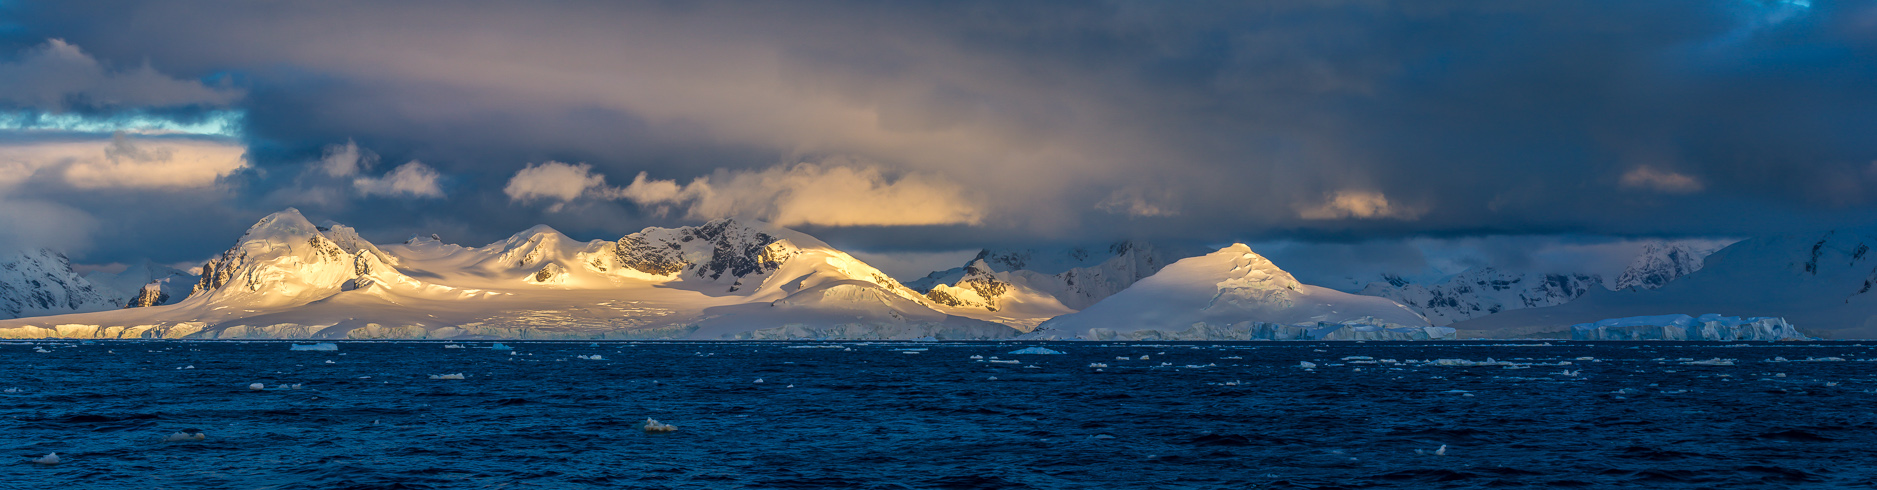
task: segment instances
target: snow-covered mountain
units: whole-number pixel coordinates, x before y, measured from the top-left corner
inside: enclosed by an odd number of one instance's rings
[[[119,306],[126,307],[138,307],[162,305],[180,301],[188,296],[199,279],[197,275],[171,267],[143,260],[132,264],[119,273],[94,272],[84,275],[85,279],[110,296],[123,299]]]
[[[1717,249],[1685,241],[1670,242],[1655,240],[1646,243],[1643,250],[1609,288],[1613,290],[1640,289],[1656,289],[1671,281],[1699,270],[1702,266],[1705,258]]]
[[[1452,324],[1465,336],[1502,337],[1542,335],[1568,337],[1567,326],[1606,319],[1688,312],[1710,312],[1726,315],[1785,318],[1802,332],[1829,338],[1877,338],[1877,255],[1871,252],[1877,245],[1877,230],[1853,229],[1759,237],[1735,243],[1707,257],[1703,268],[1655,289],[1614,292],[1595,291],[1565,305],[1508,312]]]
[[[0,318],[13,318],[88,312],[119,308],[123,300],[122,296],[95,286],[75,272],[66,256],[49,248],[15,253],[0,263]]]
[[[1176,247],[1164,247],[1137,241],[1121,241],[1104,249],[1071,248],[1056,250],[1022,249],[984,249],[964,266],[934,273],[908,284],[949,313],[996,322],[1027,330],[1047,319],[1083,309],[1125,289],[1178,260],[1203,254],[1204,250]]]
[[[872,267],[805,234],[763,223],[721,219],[699,226],[646,229],[615,240],[578,241],[540,225],[488,246],[470,248],[419,237],[398,245],[377,247],[348,227],[331,222],[316,226],[291,208],[260,220],[230,249],[205,265],[193,295],[171,305],[0,322],[0,336],[10,337],[417,338],[491,337],[502,338],[1002,338],[1019,333],[1007,326],[944,314],[935,304]]]
[[[1390,298],[1419,312],[1435,325],[1443,325],[1511,310],[1554,306],[1568,303],[1596,289],[1653,289],[1700,269],[1704,258],[1716,249],[1707,241],[1673,241],[1649,240],[1614,282],[1608,282],[1601,274],[1515,272],[1486,267],[1471,268],[1435,283],[1424,284],[1387,274],[1363,288],[1359,294]]]
[[[1274,335],[1308,334],[1309,330],[1325,329],[1329,332],[1366,326],[1380,338],[1398,333],[1405,338],[1438,337],[1451,330],[1430,327],[1429,323],[1415,312],[1386,298],[1350,294],[1302,283],[1243,244],[1235,244],[1210,254],[1181,260],[1082,311],[1045,321],[1031,336],[1042,338],[1173,338],[1197,340],[1254,337],[1269,330]],[[1273,326],[1299,326],[1298,332]]]
[[[1586,274],[1532,274],[1510,273],[1491,268],[1474,268],[1465,271],[1439,284],[1428,285],[1414,284],[1396,279],[1369,284],[1359,294],[1388,298],[1419,312],[1435,325],[1446,325],[1463,320],[1515,309],[1559,305],[1578,298],[1593,288],[1600,288],[1604,282],[1599,276]]]

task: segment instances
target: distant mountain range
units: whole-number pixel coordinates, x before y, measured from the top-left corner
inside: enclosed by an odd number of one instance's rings
[[[1685,242],[1652,241],[1645,244],[1642,251],[1612,284],[1597,274],[1512,272],[1486,267],[1468,269],[1441,282],[1432,284],[1417,284],[1394,275],[1384,275],[1382,281],[1371,283],[1361,290],[1360,294],[1390,298],[1419,312],[1435,325],[1444,325],[1512,310],[1553,306],[1568,303],[1596,289],[1625,290],[1644,290],[1657,288],[1702,268],[1703,258],[1714,251],[1700,244]]]
[[[649,228],[611,240],[577,241],[543,225],[478,248],[445,243],[433,235],[390,245],[374,244],[338,222],[315,224],[290,208],[261,219],[226,251],[202,266],[200,275],[142,262],[119,272],[78,276],[64,256],[48,249],[19,254],[0,262],[0,317],[0,337],[711,339],[960,339],[1049,338],[1195,340],[1306,339],[1408,340],[1459,337],[1568,336],[1569,325],[1627,316],[1712,313],[1788,317],[1802,330],[1837,335],[1877,335],[1877,265],[1867,256],[1877,240],[1862,232],[1755,238],[1712,254],[1698,246],[1674,242],[1650,243],[1612,283],[1595,274],[1530,274],[1478,268],[1426,285],[1387,275],[1355,295],[1303,283],[1242,243],[1212,251],[1126,241],[1099,248],[983,250],[965,264],[904,285],[862,261],[801,232],[759,222],[727,219],[677,228]]]
[[[933,302],[868,265],[807,235],[762,223],[723,219],[692,227],[646,229],[612,241],[577,242],[543,225],[487,246],[471,248],[422,239],[382,247],[364,240],[351,228],[330,222],[316,226],[291,208],[258,221],[228,250],[203,266],[201,278],[187,298],[169,305],[0,321],[0,337],[387,338],[690,338],[731,339],[796,338],[1005,338],[1021,332],[1005,325],[946,314]],[[60,297],[45,303],[93,305],[91,311],[110,306],[102,300]]]

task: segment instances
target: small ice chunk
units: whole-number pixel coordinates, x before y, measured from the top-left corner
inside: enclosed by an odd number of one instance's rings
[[[36,464],[49,465],[59,464],[61,460],[55,451],[54,453],[50,453],[43,457],[31,461]]]
[[[291,344],[290,351],[338,351],[338,345],[333,343],[296,344]]]
[[[265,388],[264,383],[252,383],[247,387],[251,390],[264,390]]]
[[[1104,363],[1092,363],[1087,367],[1094,368],[1105,368],[1110,367]]]
[[[762,378],[758,378],[754,380],[753,383],[764,383],[764,381]]]
[[[1301,361],[1299,365],[1302,369],[1315,369],[1317,366],[1317,364],[1307,361]]]
[[[1681,362],[1684,365],[1722,366],[1734,366],[1736,362],[1732,359],[1728,359],[1714,358],[1709,360]]]
[[[428,379],[437,380],[462,380],[466,379],[465,375],[461,373],[452,373],[454,374],[430,375]]]
[[[446,344],[443,348],[450,349],[462,349],[466,347],[456,344]]]
[[[677,430],[677,426],[670,424],[660,422],[648,417],[642,424],[642,428],[645,432],[652,433],[656,433],[671,432]]]
[[[326,360],[325,363],[328,364],[335,364],[336,362],[332,360]]]
[[[505,344],[497,342],[490,346],[489,349],[494,350],[513,350],[513,348],[505,345]]]
[[[1065,354],[1064,352],[1042,347],[1030,347],[1010,352],[1009,354],[1032,354],[1055,355]]]
[[[189,431],[181,431],[171,434],[164,438],[164,442],[181,442],[200,441],[205,440],[206,436],[204,432],[191,430]]]

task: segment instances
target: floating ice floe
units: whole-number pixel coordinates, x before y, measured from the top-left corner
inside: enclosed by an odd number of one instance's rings
[[[452,373],[454,374],[430,375],[428,379],[437,380],[462,380],[466,379],[465,375],[461,373]]]
[[[328,364],[335,364],[337,363],[333,360],[325,360],[325,363]]]
[[[36,464],[49,465],[59,464],[61,460],[55,451],[35,460],[31,461]]]
[[[990,363],[1007,364],[1021,364],[1021,361],[1017,360],[1001,360],[993,359],[989,361]]]
[[[513,348],[505,345],[505,344],[497,342],[490,346],[489,349],[494,350],[512,350]]]
[[[338,351],[338,345],[334,343],[315,343],[313,344],[291,344],[290,351]]]
[[[200,441],[205,440],[206,436],[204,432],[198,431],[193,432],[184,431],[171,434],[164,438],[164,442],[181,442]]]
[[[455,344],[447,344],[443,346],[446,349],[464,349],[466,346]]]
[[[1088,367],[1093,368],[1105,368],[1110,367],[1106,364],[1102,363],[1090,363]]]
[[[1728,359],[1715,358],[1707,360],[1682,362],[1683,365],[1719,366],[1732,366],[1736,365],[1734,359]]]
[[[1032,354],[1055,355],[1065,354],[1064,352],[1042,347],[1030,347],[1010,352],[1009,354]]]
[[[753,383],[764,383],[764,381],[762,378],[758,378],[754,380]]]
[[[256,390],[256,391],[265,389],[265,385],[262,383],[252,383],[247,387],[251,390]]]
[[[585,355],[578,355],[575,357],[584,360],[591,360],[595,361],[604,360],[601,355],[596,354],[591,356]]]
[[[1299,365],[1302,369],[1315,369],[1317,366],[1317,364],[1307,361],[1301,361]]]
[[[8,394],[13,394],[22,393],[23,390],[16,388],[8,388],[2,391]]]
[[[985,358],[981,355],[973,355],[968,358],[974,360],[982,360]]]
[[[1437,449],[1433,451],[1428,451],[1419,449],[1415,450],[1416,454],[1423,455],[1427,455],[1444,456],[1446,453],[1447,445],[1443,445]]]
[[[50,353],[50,351],[44,349],[43,347],[35,346],[34,351],[37,353]]]
[[[654,433],[671,432],[677,430],[677,426],[670,424],[660,422],[648,417],[642,424],[642,428],[645,432]]]

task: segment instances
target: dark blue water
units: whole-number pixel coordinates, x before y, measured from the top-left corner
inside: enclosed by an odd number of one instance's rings
[[[339,352],[291,352],[285,343],[151,341],[1,345],[0,399],[2,487],[39,488],[1431,488],[1565,487],[1718,488],[1877,487],[1877,374],[1874,348],[1853,344],[1562,343],[1546,346],[1445,343],[1282,343],[1110,344],[1096,343],[507,343],[511,350],[447,349],[437,342],[342,342]],[[1572,362],[1567,366],[1437,366],[1406,362],[1445,358],[1483,361],[1489,358],[1524,363]],[[675,433],[647,434],[637,425],[648,416],[680,427]],[[205,432],[203,442],[163,442],[163,437],[188,428]],[[1737,358],[1736,366],[1684,366],[1682,359]],[[1065,355],[1010,355],[1032,344],[1069,352]],[[1768,362],[1775,358],[1846,358],[1846,362]],[[46,467],[30,461],[52,451],[64,462]],[[430,375],[461,372],[465,380],[431,380]]]

